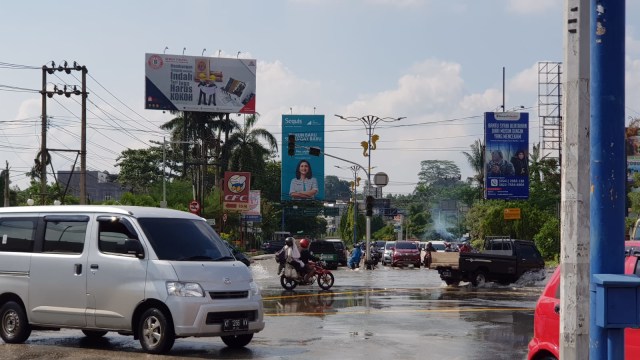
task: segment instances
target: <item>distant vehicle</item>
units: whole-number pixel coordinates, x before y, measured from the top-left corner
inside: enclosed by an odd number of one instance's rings
[[[431,241],[433,247],[439,252],[444,252],[445,250],[445,241]]]
[[[339,265],[344,266],[348,265],[347,264],[347,252],[345,242],[340,239],[327,239],[327,241],[331,242],[334,246],[337,252]]]
[[[412,265],[416,268],[420,268],[421,262],[420,251],[415,241],[397,241],[391,248],[393,251],[391,255],[391,265],[395,267],[396,266],[401,266]]]
[[[395,244],[395,241],[387,241],[385,244],[384,250],[381,262],[383,266],[385,266],[389,264],[391,264],[391,255],[393,251],[392,248]]]
[[[628,255],[633,255],[637,253],[640,253],[640,241],[636,240],[632,240],[630,241],[625,241],[625,254]]]
[[[283,248],[285,244],[285,239],[291,236],[291,233],[287,231],[277,231],[273,233],[272,239],[262,244],[261,248],[264,252],[269,253],[274,253]]]
[[[528,360],[556,360],[560,358],[559,354],[560,304],[560,293],[559,286],[560,282],[561,268],[558,267],[547,284],[537,302],[534,317],[534,332],[533,337],[528,346]],[[625,345],[624,352],[626,360],[632,360],[640,359],[640,329],[633,329],[629,328],[624,330],[624,335]],[[640,275],[640,262],[638,256],[629,256],[625,258],[625,274],[631,274]],[[629,312],[629,317],[634,312]]]
[[[506,284],[517,281],[525,272],[544,269],[544,261],[533,241],[508,239],[486,239],[483,251],[479,253],[469,252],[463,253],[455,252],[433,253],[431,267],[437,270],[441,278],[448,285],[457,284],[461,281],[471,282],[475,286],[490,281],[494,281]]]
[[[326,263],[326,268],[333,270],[337,269],[339,261],[338,258],[338,252],[335,246],[332,242],[324,240],[315,240],[310,243],[309,247],[309,251],[315,256]]]

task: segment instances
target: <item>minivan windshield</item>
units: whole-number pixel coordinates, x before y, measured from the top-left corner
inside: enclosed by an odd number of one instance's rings
[[[235,258],[229,248],[212,228],[203,220],[160,218],[138,218],[138,222],[141,226],[146,236],[154,250],[160,260],[197,261],[234,261]]]

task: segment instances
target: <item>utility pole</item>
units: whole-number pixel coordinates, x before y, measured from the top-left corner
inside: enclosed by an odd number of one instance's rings
[[[82,109],[81,120],[81,160],[80,164],[81,168],[80,175],[80,183],[79,187],[80,193],[80,199],[79,203],[83,205],[87,203],[86,180],[86,154],[87,156],[86,147],[86,100],[87,96],[86,87],[86,80],[87,68],[84,66],[81,67],[82,75],[82,98],[81,105]]]
[[[570,360],[589,359],[589,304],[585,301],[589,296],[589,249],[590,227],[589,166],[590,158],[589,137],[590,119],[589,98],[590,64],[589,31],[589,0],[565,0],[565,56],[566,80],[564,84],[564,92],[565,104],[563,117],[565,124],[562,134],[562,147],[566,155],[562,157],[561,198],[561,249],[560,326],[560,358]]]
[[[47,174],[46,176],[47,154],[47,141],[46,143],[47,135],[47,103],[46,99],[49,95],[46,88],[47,84],[46,76],[48,71],[52,71],[46,65],[42,67],[42,88],[41,92],[42,96],[41,135],[40,164],[40,194],[41,204],[44,205],[46,200],[46,195],[47,191],[46,186],[46,182]]]
[[[10,197],[9,186],[9,168],[8,161],[6,161],[6,168],[4,173],[5,177],[4,182],[4,207],[8,207],[10,206],[10,202],[9,195]]]

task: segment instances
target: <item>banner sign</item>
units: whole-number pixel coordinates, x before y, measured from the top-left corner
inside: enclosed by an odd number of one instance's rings
[[[236,172],[226,171],[224,178],[224,190],[223,209],[226,210],[245,211],[249,209],[249,205],[250,181],[251,173],[247,172]]]
[[[529,137],[528,126],[529,114],[522,112],[486,112],[485,117],[485,199],[529,199],[529,183],[528,160]]]
[[[281,193],[281,200],[324,200],[324,115],[282,115],[282,160]],[[294,156],[289,156],[287,150],[289,133],[295,135],[295,152]],[[309,147],[318,147],[321,151],[320,156],[309,156]]]
[[[242,213],[242,221],[247,222],[262,222],[261,213],[261,194],[260,190],[251,190],[249,194],[249,206],[248,210]]]
[[[180,111],[231,113],[240,113],[251,114],[255,113],[256,79],[256,59],[243,59],[185,56],[164,54],[154,54],[146,53],[145,72],[146,77],[145,92],[145,109]]]

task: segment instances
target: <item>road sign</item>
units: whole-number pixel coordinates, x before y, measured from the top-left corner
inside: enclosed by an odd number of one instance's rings
[[[379,172],[374,175],[374,184],[377,186],[383,187],[387,185],[389,180],[389,178],[387,174],[383,172]]]
[[[507,220],[517,220],[521,219],[521,209],[519,208],[505,208],[504,211],[504,219]]]
[[[189,206],[189,210],[191,213],[198,214],[200,210],[200,205],[198,201],[194,200],[190,202]]]

